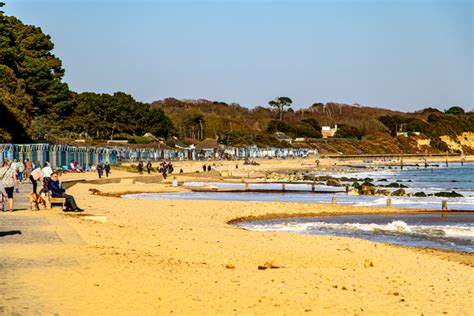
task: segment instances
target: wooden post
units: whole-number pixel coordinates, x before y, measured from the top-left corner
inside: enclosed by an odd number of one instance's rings
[[[286,184],[282,183],[282,190],[284,193],[285,189],[285,185]]]
[[[392,207],[392,203],[391,198],[387,198],[386,202],[386,206],[387,208],[391,208]]]
[[[337,200],[336,196],[333,196],[332,199],[332,204],[335,205],[337,204]]]
[[[447,200],[442,200],[442,211],[444,211],[448,210]]]
[[[249,188],[249,183],[245,183],[245,188],[248,192]]]
[[[312,192],[315,192],[315,185],[313,182],[311,186],[312,188]]]

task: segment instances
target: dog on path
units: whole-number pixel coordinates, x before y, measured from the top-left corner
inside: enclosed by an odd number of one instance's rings
[[[47,207],[46,201],[40,194],[32,193],[31,192],[29,199],[29,210],[40,210],[40,206],[44,206],[43,207],[45,210]]]

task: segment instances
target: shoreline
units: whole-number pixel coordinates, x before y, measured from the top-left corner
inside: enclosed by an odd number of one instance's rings
[[[32,217],[39,223],[50,221],[51,225],[41,224],[48,236],[56,232],[63,242],[51,244],[4,244],[0,246],[15,265],[7,266],[5,283],[0,288],[9,299],[1,305],[25,314],[40,310],[43,314],[216,314],[326,314],[330,311],[337,314],[384,314],[391,307],[391,314],[472,314],[474,310],[470,297],[474,290],[471,282],[473,255],[393,245],[346,237],[250,231],[228,224],[239,218],[258,218],[283,214],[290,216],[336,214],[385,214],[388,208],[307,203],[177,200],[143,200],[94,195],[89,190],[94,188],[108,194],[130,190],[142,192],[160,190],[176,192],[168,183],[143,183],[125,179],[118,183],[101,184],[77,183],[68,190],[87,214],[70,214],[57,211],[23,212],[4,214],[6,219],[16,216],[20,218]],[[413,209],[392,208],[392,213],[413,213]],[[259,266],[280,266],[276,269],[258,270]],[[24,237],[28,237],[28,227],[23,227]],[[122,173],[112,171],[115,178]],[[65,177],[80,178],[80,174]],[[96,222],[93,217],[106,220]]]

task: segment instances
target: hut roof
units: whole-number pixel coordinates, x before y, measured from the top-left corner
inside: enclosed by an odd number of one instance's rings
[[[210,138],[206,138],[198,144],[196,145],[196,149],[200,150],[203,149],[208,149],[212,148],[213,149],[217,149],[218,147],[218,145],[217,140]]]

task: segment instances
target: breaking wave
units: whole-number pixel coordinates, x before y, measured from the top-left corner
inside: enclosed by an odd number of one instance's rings
[[[362,231],[376,233],[391,233],[417,235],[421,235],[433,237],[437,237],[441,236],[448,237],[468,239],[474,239],[474,228],[466,225],[434,226],[422,225],[410,225],[405,222],[400,220],[396,220],[386,224],[379,224],[371,223],[367,224],[359,223],[338,223],[316,222],[309,222],[305,223],[299,222],[295,222],[268,224],[252,224],[249,228],[256,231],[274,231],[297,232],[308,232],[322,230],[326,231],[330,230],[339,231]]]

